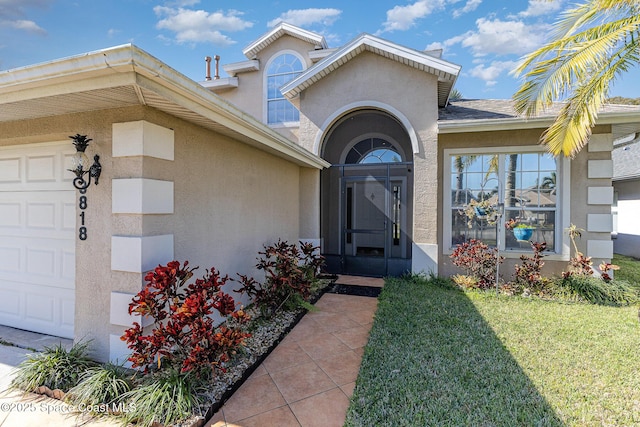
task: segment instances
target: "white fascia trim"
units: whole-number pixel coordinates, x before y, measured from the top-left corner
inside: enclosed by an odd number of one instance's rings
[[[549,126],[553,123],[553,119],[549,117],[534,119],[515,118],[503,119],[479,119],[443,121],[438,121],[438,134],[449,134],[474,132],[495,131],[512,130],[529,129],[544,128]]]
[[[328,47],[324,36],[292,25],[284,22],[281,23],[242,50],[244,55],[249,59],[253,59],[258,52],[262,50],[274,41],[283,35],[289,35],[320,47],[324,49]]]
[[[443,254],[447,255],[452,253],[449,243],[451,239],[451,197],[446,195],[451,193],[451,164],[448,160],[449,156],[459,154],[484,154],[495,153],[499,154],[514,153],[540,153],[545,152],[544,148],[537,146],[508,146],[473,148],[473,147],[466,148],[444,149],[443,153],[444,159],[443,178],[443,195],[442,205],[443,231],[442,242]],[[558,196],[559,204],[556,208],[560,224],[556,224],[555,239],[558,243],[554,253],[546,254],[544,259],[568,261],[570,254],[570,242],[567,233],[562,232],[570,225],[571,175],[571,166],[570,159],[562,156],[559,159],[559,170],[560,184]],[[518,258],[524,253],[530,254],[530,251],[526,252],[501,248],[500,254],[508,258]]]
[[[391,57],[396,56],[402,58],[411,64],[417,64],[440,71],[439,79],[454,81],[461,70],[461,66],[425,54],[368,34],[363,34],[358,37],[331,55],[319,62],[302,74],[281,88],[283,95],[290,99],[294,98],[303,90],[332,71],[350,60],[359,53],[366,50],[371,51],[380,50],[388,53]]]
[[[88,89],[97,89],[90,82],[97,77],[102,88],[115,87],[129,84],[150,90],[170,101],[225,127],[230,130],[255,141],[255,146],[291,161],[301,166],[321,169],[330,166],[327,162],[286,138],[238,108],[134,45],[128,44],[33,66],[4,71],[0,71],[0,103],[10,102],[5,94],[9,93],[25,99],[20,93],[30,91],[30,99],[41,98],[47,86],[60,82],[65,83],[64,87],[56,87],[57,93],[73,93],[78,91],[78,81],[84,78]]]
[[[475,132],[528,129],[543,128],[548,128],[554,121],[553,115],[533,118],[518,117],[498,119],[477,119],[455,120],[445,120],[437,122],[439,134],[449,134]],[[600,113],[596,125],[611,124],[624,124],[640,120],[640,111],[634,112]]]
[[[260,64],[258,60],[248,60],[246,61],[237,62],[223,65],[223,70],[228,74],[233,77],[240,73],[258,71],[260,70]]]

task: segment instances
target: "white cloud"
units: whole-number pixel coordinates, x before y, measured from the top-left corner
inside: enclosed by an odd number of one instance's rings
[[[498,19],[490,20],[485,18],[481,18],[476,21],[477,31],[469,31],[463,34],[449,39],[444,42],[444,46],[451,46],[459,43],[464,47],[470,48],[474,56],[484,56],[489,54],[504,55],[514,54],[521,55],[532,51],[543,43],[548,27],[546,24],[534,25],[528,25],[521,21],[516,20],[508,21],[503,21]]]
[[[462,15],[476,10],[478,6],[482,3],[482,0],[468,0],[464,7],[463,7],[459,9],[455,9],[453,12],[453,18],[457,18]]]
[[[24,17],[26,14],[25,9],[30,8],[44,8],[48,7],[52,0],[0,0],[0,18],[9,18]]]
[[[386,12],[386,20],[383,24],[383,29],[378,31],[376,34],[380,34],[386,32],[390,32],[398,30],[407,30],[415,26],[416,21],[434,12],[435,11],[443,9],[445,5],[445,0],[421,0],[406,6],[396,6]]]
[[[16,29],[21,30],[32,33],[37,34],[45,35],[47,32],[33,21],[29,20],[17,20],[13,21],[10,21],[6,24],[9,26]]]
[[[44,8],[48,7],[52,0],[0,0],[0,25],[12,27],[12,28],[41,35],[46,34],[45,30],[32,20],[24,19],[28,14],[25,9],[32,8]]]
[[[240,31],[253,26],[253,23],[243,20],[241,17],[244,13],[235,10],[208,12],[204,10],[196,10],[155,6],[154,11],[158,17],[165,17],[156,23],[156,28],[169,30],[175,33],[175,41],[178,43],[192,43],[209,42],[215,45],[222,46],[227,46],[236,42],[222,32],[229,32]]]
[[[531,17],[545,15],[555,13],[560,10],[563,6],[563,1],[537,0],[529,0],[528,8],[524,11],[519,13],[518,16],[525,17]]]
[[[517,61],[492,61],[489,65],[481,64],[477,65],[469,71],[470,75],[485,81],[486,86],[494,86],[497,82],[498,78],[506,71],[508,73],[517,66]]]
[[[271,27],[275,26],[281,22],[285,22],[297,26],[306,26],[319,23],[325,26],[330,26],[339,18],[342,12],[341,10],[332,8],[307,8],[309,9],[290,10],[280,15],[279,17],[268,22],[266,26]]]

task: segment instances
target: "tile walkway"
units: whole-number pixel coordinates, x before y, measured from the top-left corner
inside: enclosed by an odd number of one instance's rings
[[[350,398],[354,388],[362,357],[377,306],[377,299],[372,297],[325,293],[316,304],[318,311],[308,313],[206,425],[210,427],[262,427],[315,426],[330,427],[343,425]],[[7,391],[13,368],[32,351],[27,349],[59,344],[70,346],[72,341],[0,326],[0,337],[19,346],[0,346],[0,426],[113,427],[120,424],[110,420],[85,419],[71,413],[64,403],[43,396]],[[383,287],[383,279],[340,276],[336,283],[359,286]]]
[[[210,427],[292,426],[311,427],[315,426],[328,427],[343,425],[364,350],[377,306],[377,299],[370,297],[325,293],[316,304],[318,311],[308,313],[214,416],[206,425]],[[382,287],[383,279],[348,276],[339,276],[336,283],[348,285]]]

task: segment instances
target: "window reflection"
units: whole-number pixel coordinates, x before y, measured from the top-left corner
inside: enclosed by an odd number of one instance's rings
[[[496,226],[488,219],[476,214],[471,220],[463,211],[472,203],[483,203],[488,206],[497,207],[499,203],[504,203],[505,210],[504,217],[499,226],[504,228],[504,222],[513,219],[534,228],[532,240],[547,243],[548,250],[555,251],[555,236],[557,209],[557,173],[558,165],[555,158],[545,153],[493,153],[487,154],[452,155],[450,159],[451,209],[451,245],[453,246],[471,239],[480,239],[491,245],[496,245]],[[530,250],[529,242],[518,242],[511,232],[501,232],[505,249]]]
[[[268,124],[291,122],[295,122],[299,121],[299,111],[284,97],[280,91],[281,87],[301,74],[304,68],[300,60],[294,54],[282,54],[274,59],[267,70],[267,120]]]

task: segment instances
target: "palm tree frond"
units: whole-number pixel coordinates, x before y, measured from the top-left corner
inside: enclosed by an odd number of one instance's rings
[[[589,0],[563,13],[562,18],[554,25],[557,31],[555,39],[525,57],[515,72],[524,79],[519,89],[513,96],[516,112],[527,117],[536,116],[557,101],[566,102],[552,125],[543,133],[541,140],[554,155],[574,156],[586,144],[612,83],[616,77],[639,63],[640,49],[640,2],[636,0]]]

